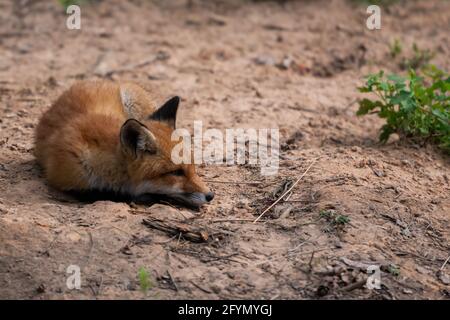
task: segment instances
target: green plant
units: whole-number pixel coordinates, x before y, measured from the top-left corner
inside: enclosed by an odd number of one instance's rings
[[[321,218],[330,219],[332,217],[333,213],[331,211],[325,210],[321,210],[319,213],[319,215]]]
[[[434,53],[430,51],[432,50],[426,49],[420,49],[415,42],[412,47],[413,53],[414,54],[410,57],[404,57],[400,63],[400,68],[404,70],[407,70],[412,69],[416,70],[423,66],[427,65],[434,56]]]
[[[358,88],[361,93],[373,93],[378,97],[377,101],[365,98],[359,101],[358,116],[375,113],[381,118],[386,119],[386,123],[381,127],[380,141],[385,143],[393,132],[403,136],[419,138],[426,141],[431,140],[436,142],[445,150],[450,152],[450,76],[445,72],[440,70],[434,66],[424,69],[423,76],[419,76],[412,69],[405,78],[394,74],[385,76],[383,71],[368,76],[365,86]]]
[[[377,5],[381,6],[386,7],[395,3],[399,1],[397,0],[351,0],[352,3],[363,5]]]
[[[396,277],[400,275],[400,270],[398,266],[391,264],[388,267],[388,272],[391,274]]]
[[[344,215],[337,215],[339,216],[335,217],[334,223],[340,225],[345,225],[349,223],[350,222],[350,218],[348,216]]]
[[[390,44],[390,55],[394,58],[395,58],[401,54],[402,50],[402,46],[401,42],[397,39],[395,39],[393,43]]]
[[[332,211],[326,210],[321,210],[319,214],[320,217],[325,219],[331,224],[335,226],[343,226],[349,223],[351,219],[347,216],[338,214]]]
[[[66,9],[71,5],[78,5],[86,1],[84,0],[58,0],[59,3]]]
[[[140,285],[141,291],[146,294],[148,291],[153,285],[150,279],[149,273],[146,271],[144,267],[141,267],[138,272],[138,276]]]

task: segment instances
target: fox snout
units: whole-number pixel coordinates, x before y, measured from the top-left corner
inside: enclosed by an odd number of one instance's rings
[[[194,193],[193,192],[192,197],[197,197],[199,198],[201,202],[205,203],[210,202],[212,201],[214,197],[214,193],[210,191],[211,192],[201,193]]]
[[[213,200],[214,196],[214,193],[209,191],[209,192],[205,193],[197,192],[191,193],[187,193],[173,194],[169,196],[171,199],[178,203],[192,207],[198,208],[207,203]]]
[[[212,201],[214,197],[214,193],[213,192],[209,192],[205,194],[205,198],[207,202],[208,202]]]
[[[203,205],[212,201],[214,197],[214,193],[208,187],[197,174],[192,174],[188,177],[189,181],[184,187],[184,191],[179,194],[169,196],[175,196],[177,201],[181,201],[185,204],[196,207],[199,207]]]

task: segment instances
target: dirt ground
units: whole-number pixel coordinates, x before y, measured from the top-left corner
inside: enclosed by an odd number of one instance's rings
[[[393,137],[386,146],[376,143],[381,121],[374,116],[356,118],[358,92],[355,88],[363,83],[363,75],[380,70],[400,72],[398,59],[391,58],[389,44],[398,38],[404,44],[405,54],[410,54],[413,42],[436,53],[431,63],[450,70],[450,1],[404,1],[382,9],[382,29],[371,31],[365,27],[366,5],[349,1],[287,1],[281,4],[268,1],[105,1],[81,6],[82,30],[69,30],[65,27],[67,15],[57,1],[0,1],[0,298],[41,299],[242,299],[450,299],[450,263],[444,263],[450,254],[450,159],[432,146],[421,146]],[[84,204],[48,187],[33,156],[34,130],[40,116],[63,91],[79,79],[135,80],[161,91],[162,98],[175,94],[183,97],[177,125],[192,128],[194,120],[202,120],[206,128],[280,128],[281,152],[279,175],[266,177],[254,166],[202,166],[198,170],[216,193],[216,199],[197,212],[162,204],[149,206],[103,201]],[[157,218],[208,234],[208,241],[200,243],[145,226],[142,219]],[[288,183],[300,176],[316,158],[315,162],[288,199],[278,204],[257,223],[251,221],[273,202]],[[381,289],[368,289],[365,285],[367,265],[381,266]],[[81,267],[81,289],[70,290],[66,285],[68,265]],[[150,275],[151,287],[146,293],[141,290],[138,273],[144,267]]]

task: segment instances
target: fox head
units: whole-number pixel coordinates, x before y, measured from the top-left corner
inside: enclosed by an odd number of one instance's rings
[[[139,199],[156,194],[185,205],[193,207],[198,207],[212,200],[214,195],[196,173],[194,164],[175,164],[171,158],[172,149],[179,142],[170,140],[172,133],[175,129],[176,118],[180,97],[173,97],[164,104],[142,122],[132,118],[127,120],[122,126],[120,132],[120,152],[124,155],[126,169],[130,180],[129,185],[132,194]]]

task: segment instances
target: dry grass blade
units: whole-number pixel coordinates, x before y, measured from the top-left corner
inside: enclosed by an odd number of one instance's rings
[[[444,270],[444,269],[446,265],[450,260],[450,254],[444,262],[440,269],[440,271]]]
[[[186,240],[193,242],[205,242],[208,240],[209,236],[208,232],[201,230],[195,228],[185,224],[168,221],[165,221],[150,217],[143,220],[143,224],[148,227],[162,231],[172,236],[179,235],[183,237]]]
[[[353,291],[353,290],[362,288],[367,282],[367,278],[366,278],[364,279],[363,279],[354,283],[352,283],[342,288],[341,290],[344,291],[348,292]]]
[[[211,180],[206,180],[204,181],[209,183],[226,184],[234,184],[251,185],[255,185],[263,183],[263,181],[249,181],[245,182],[241,181],[229,181]]]
[[[308,167],[298,179],[293,183],[291,187],[287,190],[276,200],[258,216],[253,222],[254,223],[258,222],[263,216],[266,213],[272,208],[288,194],[293,190],[293,189],[308,172],[313,165],[318,159],[317,157],[316,159],[314,159]]]

